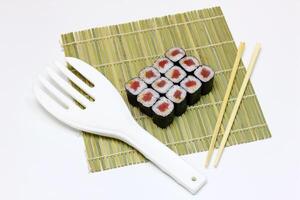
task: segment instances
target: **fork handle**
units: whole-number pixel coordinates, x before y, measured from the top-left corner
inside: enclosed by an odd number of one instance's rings
[[[152,162],[159,168],[171,177],[177,182],[184,187],[194,195],[206,182],[206,178],[200,173],[187,163],[175,153],[144,129],[138,125],[132,130],[128,133],[129,137],[126,142],[130,145],[136,149]]]

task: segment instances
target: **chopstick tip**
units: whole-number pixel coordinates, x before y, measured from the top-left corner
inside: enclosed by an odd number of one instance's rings
[[[216,160],[215,161],[213,166],[215,167],[213,168],[217,168],[219,163],[219,159],[218,159]]]
[[[256,43],[256,48],[261,49],[261,43],[257,42],[259,43]]]
[[[204,166],[207,170],[209,163],[207,161]]]

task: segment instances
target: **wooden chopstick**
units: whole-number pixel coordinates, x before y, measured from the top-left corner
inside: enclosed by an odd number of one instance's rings
[[[223,118],[227,105],[232,88],[234,81],[239,65],[239,64],[245,48],[245,43],[243,42],[242,41],[239,45],[237,53],[232,70],[230,76],[226,91],[225,93],[221,107],[217,120],[212,136],[209,148],[205,162],[205,167],[208,167],[209,164],[212,156],[217,138],[219,131]]]
[[[253,71],[255,64],[261,48],[261,46],[260,44],[256,44],[254,51],[253,51],[251,59],[245,76],[241,87],[237,97],[237,99],[234,106],[225,131],[219,148],[217,156],[214,163],[214,166],[217,167],[219,163],[225,147],[226,143],[232,127],[234,121],[237,113],[245,91],[251,75]]]

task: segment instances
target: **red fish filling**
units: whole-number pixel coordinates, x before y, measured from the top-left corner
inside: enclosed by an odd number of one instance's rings
[[[181,75],[179,70],[175,69],[174,69],[172,73],[172,78],[175,78],[176,79]]]
[[[192,87],[196,85],[196,81],[190,80],[185,83],[186,87]]]
[[[176,49],[172,51],[171,54],[173,56],[178,56],[176,55],[181,54],[181,51],[179,49]]]
[[[210,70],[206,69],[207,68],[202,68],[201,72],[199,73],[205,78],[207,78],[210,74],[211,73]]]
[[[131,88],[136,91],[140,86],[140,82],[138,81],[133,81],[132,83],[131,81],[130,88]]]
[[[194,61],[191,59],[186,59],[188,60],[184,60],[183,63],[188,66],[190,66],[195,65]]]
[[[165,66],[168,62],[168,60],[163,60],[158,63],[159,67],[164,68]]]
[[[147,102],[151,100],[153,96],[154,95],[150,92],[148,92],[144,94],[142,98],[143,100],[143,101]]]
[[[151,78],[156,76],[154,72],[151,70],[147,71],[145,74],[146,78]]]
[[[173,96],[177,99],[181,99],[181,97],[182,91],[178,90],[177,89]]]
[[[169,107],[169,103],[164,102],[158,106],[158,108],[161,112],[165,112]]]
[[[164,80],[162,80],[158,82],[157,85],[159,87],[164,87],[167,82]]]

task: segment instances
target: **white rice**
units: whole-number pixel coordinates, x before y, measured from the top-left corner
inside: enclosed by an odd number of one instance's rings
[[[181,80],[180,86],[184,88],[188,93],[192,94],[200,88],[202,84],[197,78],[191,75],[187,76],[182,82]],[[196,83],[197,84],[191,87],[187,87],[185,84],[189,81],[195,81]]]
[[[194,75],[198,78],[203,82],[207,82],[213,78],[214,76],[214,71],[209,67],[205,65],[202,65],[202,66],[195,70]],[[210,73],[207,77],[204,77],[201,73],[201,72],[204,68],[205,69],[211,72]]]
[[[137,101],[140,103],[144,106],[146,107],[150,107],[156,102],[159,97],[159,94],[157,92],[150,88],[148,88],[144,89],[139,95],[138,94]],[[153,94],[153,96],[152,96],[150,101],[145,101],[143,100],[143,96],[149,92]]]
[[[175,85],[171,87],[169,91],[168,91],[166,95],[168,99],[169,99],[175,103],[179,103],[183,101],[185,99],[186,95],[186,91],[181,87],[177,85]],[[177,90],[180,90],[181,92],[181,98],[179,99],[174,97],[174,95]]]
[[[148,84],[152,84],[156,79],[160,78],[161,75],[160,74],[158,70],[157,70],[153,67],[148,67],[144,68],[144,69],[140,71],[139,76],[142,80]],[[146,73],[151,70],[154,74],[154,76],[149,78],[146,77]]]
[[[168,116],[174,109],[174,105],[170,100],[165,97],[161,97],[152,107],[152,109],[154,112],[156,114],[163,117]],[[165,102],[169,104],[168,110],[167,108],[166,110],[162,112],[163,111],[160,111],[158,107],[163,103]]]
[[[138,95],[140,92],[146,88],[147,88],[147,86],[145,82],[139,78],[134,78],[130,80],[125,86],[128,91],[132,94],[134,95]],[[133,81],[139,81],[140,84],[138,88],[135,90],[132,88],[130,86]]]
[[[167,58],[169,58],[171,61],[176,62],[178,61],[185,56],[185,51],[181,48],[177,47],[173,47],[166,51],[166,54],[165,54]],[[172,52],[175,50],[177,50],[177,49],[181,52],[175,56],[172,56]]]
[[[173,82],[176,83],[178,83],[187,75],[185,71],[181,68],[177,66],[174,66],[166,72],[165,76]],[[177,78],[172,78],[172,75],[174,70],[179,70],[180,74],[181,75]]]
[[[158,59],[154,62],[153,67],[155,68],[161,73],[165,73],[167,71],[173,66],[174,66],[173,62],[167,58],[163,57]],[[167,63],[163,66],[165,67],[160,67],[159,64],[161,61],[167,61]]]
[[[179,61],[180,65],[186,70],[184,71],[190,72],[194,71],[196,68],[200,66],[200,63],[198,59],[194,57],[190,56],[188,56],[184,58]],[[184,62],[188,60],[190,60],[190,59],[196,64],[190,65],[191,66],[185,64]]]
[[[162,77],[153,82],[151,86],[152,86],[152,88],[156,90],[158,92],[162,94],[165,94],[169,89],[170,88],[174,85],[173,84],[171,81],[164,77]],[[163,87],[159,87],[158,84],[161,82],[159,81],[164,81],[166,82],[164,86]]]

